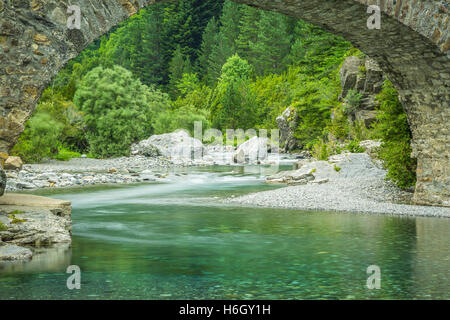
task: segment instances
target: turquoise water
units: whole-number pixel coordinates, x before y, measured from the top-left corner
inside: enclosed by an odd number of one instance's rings
[[[71,200],[73,205],[73,243],[71,248],[56,248],[37,255],[27,264],[0,264],[0,299],[387,299],[450,299],[450,220],[435,218],[411,218],[377,215],[350,214],[238,207],[220,204],[221,198],[274,188],[265,184],[256,169],[245,172],[235,167],[219,167],[215,169],[190,170],[187,175],[175,176],[167,183],[117,187],[107,187],[60,191],[50,196]],[[78,265],[81,269],[81,290],[68,290],[66,284],[69,275],[64,272],[69,265]],[[368,265],[378,265],[381,270],[381,289],[369,290],[366,286]]]

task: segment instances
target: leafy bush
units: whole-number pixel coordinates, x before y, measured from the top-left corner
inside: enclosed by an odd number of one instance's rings
[[[350,143],[347,144],[346,149],[347,150],[352,153],[362,153],[366,150],[364,148],[359,145],[359,141],[357,140],[351,140]]]
[[[86,124],[86,136],[90,146],[90,150],[96,157],[104,157],[128,155],[132,143],[148,137],[153,132],[152,121],[156,107],[166,103],[169,99],[157,90],[150,89],[132,76],[131,72],[119,66],[114,66],[110,68],[96,67],[85,76],[79,85],[74,97],[74,102],[84,113],[84,120]]]
[[[167,109],[157,115],[153,125],[155,134],[161,134],[174,131],[178,129],[185,129],[189,131],[192,137],[194,134],[194,123],[198,121],[202,122],[202,126],[203,130],[209,129],[208,112],[203,110],[197,110],[191,106],[188,105],[175,110]]]
[[[390,81],[386,80],[383,86],[383,89],[377,98],[380,102],[379,111],[377,115],[377,122],[374,126],[377,135],[383,142],[377,155],[384,161],[384,165],[388,171],[387,177],[396,183],[400,188],[407,188],[415,185],[417,161],[410,156],[412,151],[410,144],[412,136],[410,130],[405,111],[398,98],[398,94]]]
[[[217,87],[213,95],[211,103],[211,120],[212,126],[218,129],[236,129],[240,128],[245,129],[251,128],[256,124],[258,119],[254,116],[257,109],[256,98],[249,86],[253,70],[251,66],[246,60],[242,59],[236,54],[227,60],[222,69],[222,72]]]
[[[47,113],[40,112],[36,114],[26,123],[26,129],[16,145],[12,150],[12,154],[19,156],[27,163],[39,162],[45,157],[50,157],[58,153],[58,151],[61,145],[60,139],[64,126],[62,123],[55,120]]]
[[[317,160],[324,160],[324,161],[328,160],[329,156],[331,155],[330,152],[328,144],[327,144],[322,140],[321,140],[313,146],[311,152],[312,156]]]
[[[350,134],[350,126],[348,116],[344,113],[342,105],[341,105],[334,109],[333,118],[332,118],[330,123],[326,129],[326,131],[330,133],[337,139],[341,141],[343,141],[347,140]]]

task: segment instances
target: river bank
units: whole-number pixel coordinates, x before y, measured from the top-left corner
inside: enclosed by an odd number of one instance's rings
[[[292,185],[285,188],[255,193],[225,200],[226,203],[271,208],[281,208],[322,211],[354,212],[372,214],[386,214],[412,216],[422,216],[445,217],[450,218],[450,208],[443,207],[420,206],[407,204],[412,197],[412,193],[400,190],[391,183],[385,180],[386,172],[378,162],[365,153],[353,154],[348,153],[330,157],[329,161],[304,161],[300,163],[301,168],[296,171],[284,172],[268,178],[268,183],[284,183]]]

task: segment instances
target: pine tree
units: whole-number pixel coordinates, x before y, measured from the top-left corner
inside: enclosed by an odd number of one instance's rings
[[[252,43],[256,43],[258,38],[258,23],[260,19],[260,10],[254,8],[249,6],[243,6],[242,13],[242,17],[240,21],[240,32],[236,42],[238,54],[243,58],[247,60],[252,63],[253,57],[251,47],[250,47]]]
[[[189,58],[185,58],[185,56],[182,52],[181,46],[178,45],[170,62],[169,67],[170,76],[169,87],[169,91],[172,96],[175,97],[178,95],[177,90],[177,86],[178,82],[182,79],[184,72],[188,73],[192,70]]]
[[[250,47],[254,58],[253,63],[258,74],[262,75],[270,73],[280,73],[283,69],[285,65],[285,60],[290,50],[292,35],[288,34],[288,18],[280,14],[272,12],[261,12],[261,18],[258,23],[258,37],[257,42],[251,43]]]
[[[209,57],[208,80],[209,82],[214,81],[219,77],[221,70],[227,59],[236,53],[236,40],[239,35],[239,23],[241,15],[241,5],[237,4],[230,0],[226,0],[224,4],[222,15],[220,19],[220,28],[215,40],[215,44]]]
[[[201,49],[201,53],[198,62],[199,70],[201,75],[203,75],[203,79],[206,83],[211,84],[213,83],[215,79],[209,79],[208,74],[208,70],[210,66],[209,60],[211,55],[214,48],[217,44],[217,38],[219,31],[219,26],[217,21],[214,16],[209,22],[203,34],[202,41]]]

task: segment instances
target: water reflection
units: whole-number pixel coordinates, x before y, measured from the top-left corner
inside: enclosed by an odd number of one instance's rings
[[[18,261],[12,262],[4,262],[0,263],[0,274],[17,273],[42,273],[61,272],[65,272],[66,268],[71,264],[72,252],[69,244],[59,244],[48,248],[41,248],[33,249],[34,253],[33,257],[31,261],[23,262]]]

